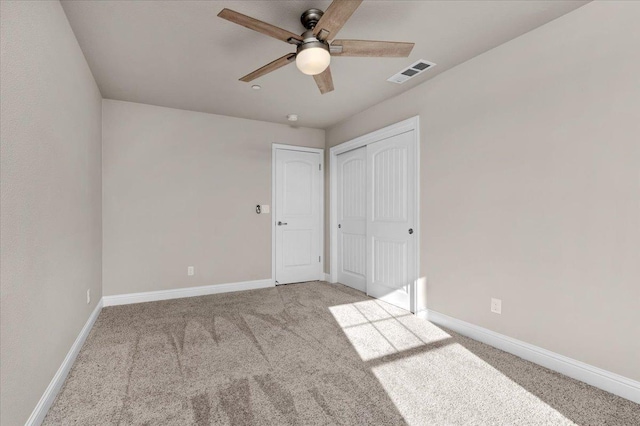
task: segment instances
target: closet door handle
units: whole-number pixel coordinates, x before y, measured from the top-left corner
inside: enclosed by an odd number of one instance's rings
[[[284,222],[278,221],[277,225],[280,226],[287,225],[289,224]]]

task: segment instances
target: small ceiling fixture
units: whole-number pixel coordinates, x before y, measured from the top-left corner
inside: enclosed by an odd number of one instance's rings
[[[288,114],[287,117],[288,121],[294,122],[298,120],[298,115],[296,114]]]
[[[254,90],[260,90],[261,88],[261,86],[259,85],[253,85],[250,87]]]

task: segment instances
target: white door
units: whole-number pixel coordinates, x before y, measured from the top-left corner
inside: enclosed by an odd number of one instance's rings
[[[321,180],[323,176],[320,167],[320,153],[276,149],[275,203],[276,261],[275,284],[283,284],[316,280],[320,279],[322,269],[320,247],[321,209]]]
[[[415,211],[415,150],[413,130],[405,133],[367,145],[367,165],[368,169],[367,190],[367,294],[383,300],[407,310],[411,310],[411,300],[414,287],[415,256],[416,252]]]
[[[366,291],[366,147],[362,147],[337,156],[337,180],[338,184],[337,193],[338,233],[338,282],[344,284],[361,291]]]

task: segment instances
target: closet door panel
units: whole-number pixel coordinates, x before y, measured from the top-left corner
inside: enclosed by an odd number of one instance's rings
[[[338,234],[338,282],[344,284],[361,291],[366,291],[366,181],[367,177],[366,170],[366,147],[362,147],[337,156],[337,170],[338,186],[337,190]]]
[[[367,146],[367,276],[367,294],[386,301],[409,311],[411,301],[414,279],[412,272],[414,268],[417,235],[413,232],[415,218],[414,191],[416,170],[414,161],[415,155],[415,147],[413,141],[413,130],[372,144]]]

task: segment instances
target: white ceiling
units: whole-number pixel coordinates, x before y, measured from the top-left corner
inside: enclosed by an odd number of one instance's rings
[[[296,1],[63,1],[62,4],[103,96],[107,98],[275,122],[286,123],[286,114],[295,113],[301,117],[297,125],[321,128],[334,124],[383,100],[397,95],[456,65],[539,26],[583,5],[587,1],[365,1],[338,34],[338,38],[363,39],[416,42],[410,58],[365,58],[333,57],[331,67],[336,90],[321,96],[312,77],[301,74],[293,63],[247,84],[237,80],[245,74],[295,49],[290,45],[216,17],[218,11],[226,7],[297,33],[304,31],[298,19],[302,12],[311,7],[326,9],[330,2],[326,0]],[[402,85],[391,84],[385,80],[418,59],[436,62],[437,66]],[[255,91],[250,88],[253,83],[261,84],[263,90]]]

